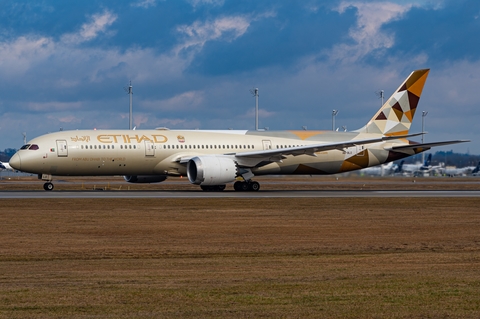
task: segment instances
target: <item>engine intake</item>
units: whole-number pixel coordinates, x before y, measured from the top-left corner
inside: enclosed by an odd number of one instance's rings
[[[130,183],[156,183],[165,181],[168,177],[165,175],[142,175],[134,176],[136,175],[132,176],[124,176],[125,181],[126,181]]]
[[[237,167],[235,162],[231,159],[227,157],[215,156],[200,156],[190,159],[187,165],[187,175],[190,182],[197,185],[220,185],[235,181],[237,174]]]

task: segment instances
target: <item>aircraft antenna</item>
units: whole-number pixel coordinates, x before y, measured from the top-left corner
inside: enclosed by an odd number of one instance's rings
[[[133,87],[130,80],[128,88],[126,87],[124,87],[124,89],[130,96],[130,100],[129,117],[129,130],[132,130],[133,124],[132,106],[133,94]]]
[[[259,90],[260,89],[256,88],[249,91],[255,96],[255,130],[258,131],[258,102]]]

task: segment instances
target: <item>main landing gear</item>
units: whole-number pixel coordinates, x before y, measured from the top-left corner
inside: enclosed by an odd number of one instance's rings
[[[260,185],[258,182],[254,181],[238,181],[234,183],[234,187],[235,191],[257,191],[260,189]],[[226,185],[202,185],[200,186],[203,191],[214,192],[219,192],[223,191],[226,187]]]
[[[238,181],[234,183],[234,187],[235,191],[257,191],[260,189],[260,185],[258,182],[248,180],[250,181]]]

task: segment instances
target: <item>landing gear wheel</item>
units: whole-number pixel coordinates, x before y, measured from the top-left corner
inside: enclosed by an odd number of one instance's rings
[[[236,181],[233,186],[234,186],[234,190],[236,191],[240,191],[242,190],[241,187],[243,183],[244,182],[238,181]]]
[[[252,191],[258,191],[260,188],[260,184],[258,182],[254,181],[254,182],[249,183],[249,190]]]
[[[252,181],[254,182],[250,181],[246,182],[247,181],[241,182],[242,181],[238,181],[234,183],[234,187],[235,191],[257,191],[260,189],[260,185],[258,182]]]
[[[44,190],[49,191],[53,190],[54,188],[54,187],[53,183],[49,182],[47,182],[43,185],[44,189]]]

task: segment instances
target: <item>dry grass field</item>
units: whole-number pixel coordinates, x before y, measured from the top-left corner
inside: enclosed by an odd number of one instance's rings
[[[342,318],[480,318],[480,198],[401,198],[203,199],[0,199],[0,318]]]

